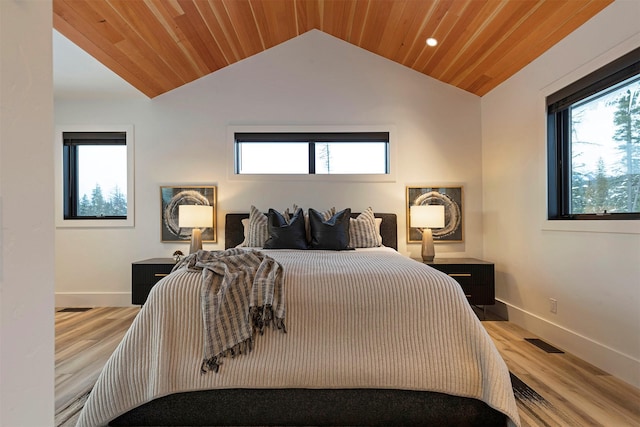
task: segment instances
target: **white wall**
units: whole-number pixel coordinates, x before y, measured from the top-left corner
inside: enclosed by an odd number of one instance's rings
[[[558,346],[635,385],[640,387],[640,233],[640,221],[594,221],[571,224],[546,221],[546,128],[545,97],[612,60],[640,45],[640,2],[633,0],[618,0],[516,75],[482,98],[483,169],[484,257],[496,261],[497,277],[497,297],[509,306],[509,319]],[[549,298],[557,299],[557,314],[550,314]]]
[[[405,226],[405,186],[410,185],[464,185],[464,243],[440,244],[435,249],[441,253],[482,257],[482,200],[480,98],[425,76],[318,31],[312,31],[288,42],[151,100],[131,97],[124,100],[55,98],[55,125],[78,125],[133,124],[135,128],[136,217],[134,229],[56,229],[56,305],[125,305],[130,303],[130,263],[148,257],[170,256],[175,249],[187,250],[188,245],[160,243],[160,185],[218,185],[218,244],[205,244],[205,249],[224,249],[224,215],[228,212],[247,212],[252,203],[264,210],[270,207],[282,209],[295,203],[305,208],[350,207],[356,212],[370,206],[376,211],[397,213],[399,222],[399,250],[419,256],[419,244],[406,245]],[[392,125],[396,132],[396,182],[381,183],[274,180],[269,182],[237,180],[229,177],[230,147],[227,131],[228,125]]]
[[[51,142],[53,127],[53,97],[51,67],[51,22],[52,10],[50,1],[11,1],[1,0],[0,6],[0,289],[0,426],[12,427],[53,425],[54,411],[54,330],[53,326],[54,250],[53,196],[50,184],[53,176],[53,149]]]

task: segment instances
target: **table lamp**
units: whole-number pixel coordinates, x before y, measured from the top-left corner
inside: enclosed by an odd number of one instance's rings
[[[202,241],[201,228],[213,227],[213,207],[206,205],[179,205],[178,210],[178,224],[180,228],[192,228],[192,233],[190,247],[190,253],[194,253],[202,249]]]
[[[422,233],[422,258],[425,262],[434,260],[435,252],[432,232],[431,228],[441,228],[445,226],[445,214],[443,205],[417,205],[410,207],[410,226],[414,228],[419,228]]]

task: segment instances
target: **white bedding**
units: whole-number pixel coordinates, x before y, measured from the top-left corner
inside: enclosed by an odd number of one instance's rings
[[[516,426],[520,423],[507,368],[490,338],[470,307],[459,285],[449,277],[423,264],[407,258],[388,248],[347,251],[263,250],[283,266],[287,309],[286,335],[271,329],[256,338],[250,354],[224,360],[219,373],[201,374],[203,331],[200,308],[200,274],[180,270],[165,278],[154,287],[146,303],[102,372],[79,418],[77,426],[101,426],[127,411],[155,398],[182,391],[218,388],[383,388],[435,391],[479,399],[506,414]]]

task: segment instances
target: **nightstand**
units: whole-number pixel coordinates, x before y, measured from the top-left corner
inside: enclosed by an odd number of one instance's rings
[[[434,268],[447,274],[456,280],[461,286],[470,304],[475,305],[491,305],[495,304],[495,277],[494,264],[492,263],[472,258],[435,258],[434,261],[424,263]]]
[[[168,275],[176,264],[173,258],[153,258],[132,263],[132,304],[137,305],[143,305],[145,302],[153,286],[164,277]]]

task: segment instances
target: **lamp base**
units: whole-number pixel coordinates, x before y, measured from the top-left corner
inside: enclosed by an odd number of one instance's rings
[[[190,245],[190,254],[195,253],[199,250],[203,249],[202,248],[202,239],[201,230],[197,228],[193,228],[192,233]]]
[[[432,233],[432,230],[429,228],[423,228],[422,231],[422,258],[424,262],[433,262],[435,255],[435,251]]]

